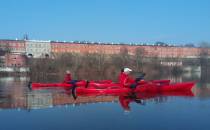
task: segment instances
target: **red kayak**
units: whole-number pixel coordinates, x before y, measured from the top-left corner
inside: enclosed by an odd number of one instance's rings
[[[123,87],[120,83],[116,83],[111,81],[112,80],[108,80],[92,81],[88,81],[82,80],[77,82],[74,84],[78,87],[83,87],[88,88],[86,87],[90,88],[88,87],[100,88],[117,87]],[[30,84],[30,86],[32,89],[37,89],[57,87],[70,88],[74,85],[67,83],[34,83]],[[144,85],[150,83],[160,84],[169,85],[170,81],[171,80],[155,80],[151,81],[141,81],[137,84],[142,85]]]
[[[157,93],[175,91],[191,91],[192,88],[195,84],[195,82],[188,82],[172,84],[165,84],[151,83],[151,82],[149,83],[141,84],[139,85],[134,89],[123,87],[116,86],[116,87],[99,88],[93,87],[87,87],[89,88],[82,87],[78,87],[75,89],[75,93],[77,94],[81,94],[83,93],[87,94],[90,93],[107,95],[112,94],[122,93],[139,92],[144,92]]]
[[[158,96],[180,96],[193,97],[194,95],[192,91],[164,91],[160,92],[143,92],[135,93],[135,94],[138,98],[145,99],[146,99]],[[102,96],[106,95],[115,96],[128,96],[131,94],[129,93],[113,93],[109,94],[103,93],[85,93],[77,92],[77,95],[75,95],[80,97],[96,96]],[[68,90],[65,92],[69,95],[70,95],[73,93],[69,90]]]
[[[31,83],[30,86],[31,84],[31,88],[36,88],[34,89],[39,88],[55,87],[65,87],[63,88],[67,87],[68,88],[73,86],[72,84],[68,83]],[[89,81],[81,80],[75,83],[76,87],[77,86],[83,87],[81,86],[91,86],[98,85],[98,84],[102,86],[112,83],[113,84],[111,80],[107,80],[93,81]]]

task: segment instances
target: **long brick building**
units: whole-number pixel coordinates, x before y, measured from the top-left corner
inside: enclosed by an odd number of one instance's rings
[[[26,59],[25,54],[26,50],[25,41],[21,40],[0,40],[0,51],[1,51],[0,53],[1,67],[24,67],[26,63]]]
[[[61,42],[49,41],[27,40],[0,40],[0,47],[1,51],[6,50],[10,53],[4,55],[2,54],[1,53],[1,58],[4,62],[3,66],[24,66],[25,64],[25,60],[26,56],[28,57],[39,58],[52,57],[53,55],[65,53],[81,53],[79,54],[93,53],[116,54],[121,52],[121,51],[126,49],[130,55],[135,55],[137,49],[141,49],[144,56],[144,57],[148,57],[171,58],[196,58],[200,56],[200,55],[203,50],[201,48],[191,47],[170,46],[150,45],[141,45],[137,44],[133,45],[123,44],[104,43],[82,42]],[[206,49],[207,53],[210,54],[210,49]]]
[[[200,56],[201,50],[200,48],[185,47],[171,46],[162,46],[142,45],[122,45],[113,44],[115,45],[109,44],[103,44],[79,43],[75,43],[57,42],[51,42],[51,49],[52,47],[51,53],[57,53],[55,54],[61,53],[65,53],[72,52],[85,54],[83,53],[96,53],[115,54],[120,53],[122,49],[127,49],[129,54],[134,55],[137,49],[142,49],[143,52],[145,57],[156,57],[165,58],[169,57],[186,58],[195,58]],[[208,50],[209,52],[210,55],[210,50]]]

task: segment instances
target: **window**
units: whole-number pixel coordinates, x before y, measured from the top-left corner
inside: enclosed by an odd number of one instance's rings
[[[33,55],[32,54],[28,54],[28,57],[33,57]]]
[[[49,54],[45,54],[45,58],[49,58]]]

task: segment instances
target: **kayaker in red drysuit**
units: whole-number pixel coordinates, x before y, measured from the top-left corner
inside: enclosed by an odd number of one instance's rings
[[[132,70],[128,68],[123,68],[125,69],[122,69],[120,74],[119,77],[119,83],[124,87],[129,87],[136,81],[131,77],[129,75]]]
[[[130,72],[132,72],[132,70],[128,68],[123,68],[125,69],[121,69],[121,72],[119,76],[119,83],[124,87],[129,87],[133,89],[135,89],[138,84],[139,83],[141,82],[139,81],[143,81],[143,77],[145,76],[145,73],[144,73],[138,77],[134,80],[130,75],[129,77]]]
[[[64,81],[62,82],[66,83],[70,83],[72,79],[71,74],[69,70],[68,71],[67,69],[66,74],[64,78]]]

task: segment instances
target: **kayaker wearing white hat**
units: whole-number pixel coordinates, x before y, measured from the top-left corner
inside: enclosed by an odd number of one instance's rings
[[[133,71],[129,68],[125,68],[121,69],[121,72],[119,76],[119,83],[123,85],[121,86],[127,87],[131,87],[129,88],[135,89],[139,82],[140,81],[142,81],[145,75],[145,73],[143,73],[135,79],[130,76],[129,77],[130,72],[131,72]]]
[[[133,71],[129,68],[123,68],[125,69],[121,69],[121,72],[119,76],[119,83],[120,83],[125,87],[130,87],[131,85],[132,84],[136,81],[131,77],[129,76],[130,72],[131,72]]]
[[[124,68],[124,73],[130,74],[129,73],[133,71],[129,68]]]

